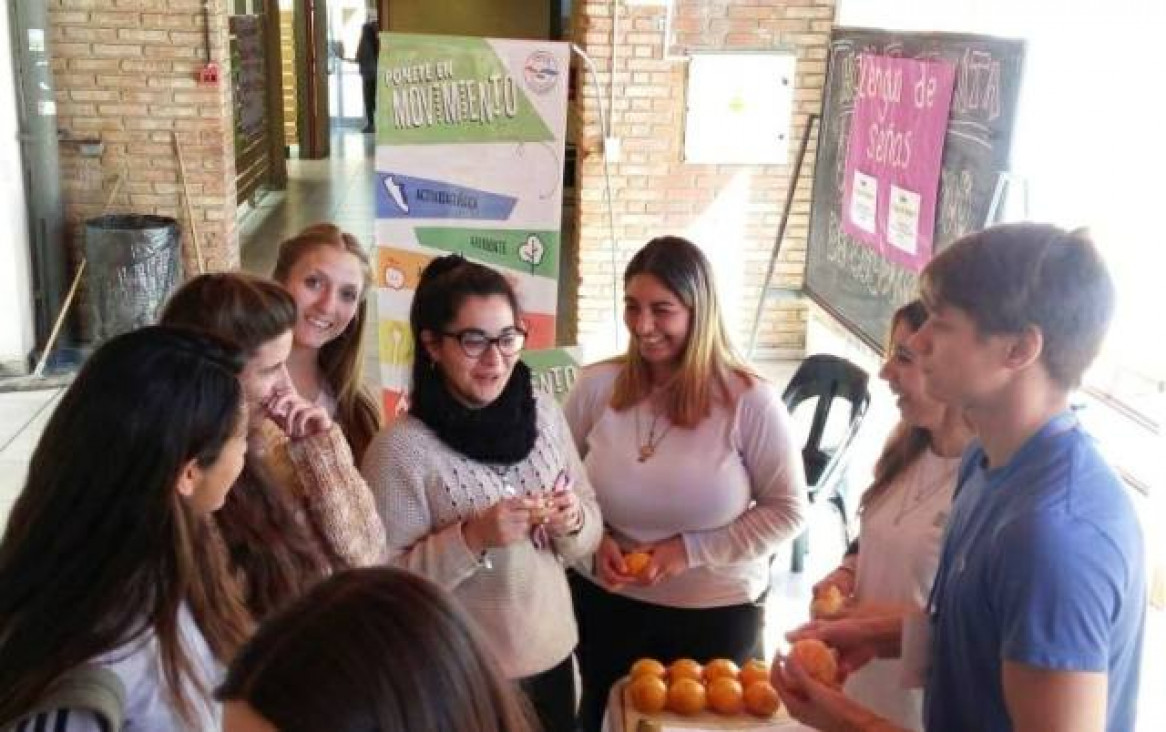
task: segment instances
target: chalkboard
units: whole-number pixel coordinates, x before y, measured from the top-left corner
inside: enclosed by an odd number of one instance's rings
[[[842,230],[842,203],[845,166],[858,71],[856,57],[864,53],[930,60],[945,59],[956,65],[955,85],[944,143],[934,233],[936,253],[966,233],[983,228],[1000,172],[1009,170],[1009,152],[1019,90],[1024,50],[1023,41],[962,34],[901,32],[838,27],[832,32],[814,175],[805,284],[806,293],[869,345],[881,351],[894,309],[917,296],[917,274],[887,260]]]

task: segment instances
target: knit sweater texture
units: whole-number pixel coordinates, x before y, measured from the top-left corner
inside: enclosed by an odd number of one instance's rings
[[[420,420],[405,414],[375,437],[368,450],[362,467],[385,527],[390,563],[425,576],[450,591],[479,626],[509,679],[523,678],[554,668],[574,650],[578,635],[563,565],[592,555],[602,535],[602,522],[593,492],[561,412],[553,400],[538,393],[536,403],[539,436],[527,458],[511,466],[491,465],[470,459],[446,445]],[[463,539],[462,523],[512,495],[534,496],[550,492],[562,469],[572,478],[584,517],[578,533],[554,538],[550,547],[538,549],[530,539],[502,548],[490,548],[482,558],[474,554]]]

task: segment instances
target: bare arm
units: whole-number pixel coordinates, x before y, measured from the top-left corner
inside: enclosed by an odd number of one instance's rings
[[[1005,701],[1012,727],[1019,732],[1103,732],[1106,727],[1107,693],[1107,674],[1094,672],[1058,671],[1038,668],[1020,663],[1005,661],[1001,675]]]

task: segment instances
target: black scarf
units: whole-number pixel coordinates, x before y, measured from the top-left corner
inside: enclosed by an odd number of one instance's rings
[[[454,398],[446,387],[439,371],[433,370],[413,386],[409,413],[423,422],[447,445],[462,454],[477,461],[510,465],[523,460],[531,451],[537,437],[537,417],[530,369],[520,360],[500,396],[488,406],[475,409],[468,408]]]

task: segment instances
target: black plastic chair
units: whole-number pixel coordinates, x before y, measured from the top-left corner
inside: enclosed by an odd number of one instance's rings
[[[850,361],[836,356],[820,354],[806,357],[783,392],[783,401],[791,415],[797,406],[810,399],[817,399],[812,422],[802,453],[809,501],[814,502],[824,498],[839,512],[845,546],[850,542],[849,517],[846,507],[844,493],[839,489],[849,455],[849,450],[865,416],[871,400],[868,374]],[[846,431],[838,445],[823,447],[822,440],[832,408],[839,399],[850,404],[850,411]],[[804,556],[808,549],[808,528],[794,540],[790,570],[800,573],[804,566]]]

